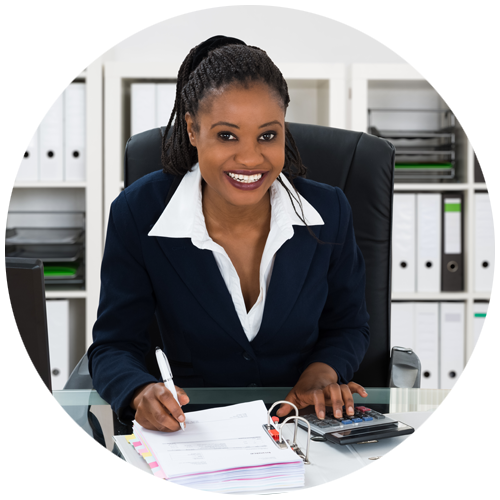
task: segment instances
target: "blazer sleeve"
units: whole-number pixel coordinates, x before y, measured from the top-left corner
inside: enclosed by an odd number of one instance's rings
[[[126,195],[123,191],[111,206],[101,270],[101,284],[100,299],[96,321],[93,328],[93,343],[88,350],[89,369],[94,386],[102,398],[108,402],[120,420],[133,420],[135,413],[130,404],[134,392],[140,385],[159,381],[148,372],[144,360],[150,346],[147,329],[154,315],[156,303],[151,283],[142,254],[140,238],[134,219],[126,199]]]
[[[322,362],[331,366],[338,374],[339,383],[345,384],[351,381],[361,362],[368,348],[369,342],[369,315],[366,308],[365,295],[365,264],[361,251],[357,245],[354,232],[352,211],[345,195],[340,188],[336,188],[340,216],[338,232],[332,252],[328,272],[328,296],[319,321],[319,335],[316,345],[305,363],[304,368],[314,362]]]

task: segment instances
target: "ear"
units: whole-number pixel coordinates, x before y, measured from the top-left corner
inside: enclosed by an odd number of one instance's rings
[[[196,144],[195,125],[193,117],[191,116],[189,112],[186,112],[185,117],[184,116],[187,126],[187,131],[189,140],[192,146],[196,147]]]

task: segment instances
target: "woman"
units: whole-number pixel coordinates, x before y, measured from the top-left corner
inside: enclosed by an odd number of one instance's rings
[[[285,78],[264,51],[233,38],[215,36],[191,50],[179,70],[176,100],[163,140],[162,163],[165,169],[145,176],[123,191],[112,204],[102,266],[100,306],[88,358],[95,388],[121,418],[134,419],[146,428],[164,431],[177,430],[185,415],[168,390],[147,372],[143,361],[149,345],[145,328],[156,315],[182,406],[190,401],[181,387],[214,386],[293,386],[286,399],[301,408],[313,404],[318,418],[325,417],[325,405],[331,406],[338,417],[344,404],[348,415],[353,413],[352,391],[366,397],[365,389],[351,381],[369,345],[368,317],[364,300],[365,280],[364,261],[355,241],[350,207],[341,189],[303,179],[305,168],[284,119],[289,100]],[[175,178],[183,178],[166,207],[163,202]],[[292,407],[283,404],[276,415],[286,416]],[[173,123],[171,138],[166,137]]]

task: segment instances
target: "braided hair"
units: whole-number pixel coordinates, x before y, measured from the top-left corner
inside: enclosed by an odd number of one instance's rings
[[[290,101],[287,84],[282,74],[263,49],[247,45],[240,40],[219,35],[209,39],[191,50],[181,65],[178,73],[175,103],[163,136],[161,160],[164,172],[183,177],[198,161],[197,149],[190,143],[184,118],[187,112],[195,118],[203,99],[233,83],[237,83],[247,86],[255,81],[267,84],[269,88],[277,97],[285,112]],[[302,205],[293,181],[297,176],[306,177],[306,168],[302,162],[301,157],[291,133],[285,123],[285,160],[283,169],[296,193],[291,192],[279,176],[278,180],[287,192],[296,213],[308,228],[310,233],[317,239],[305,221]],[[299,204],[301,215],[296,210],[294,200]],[[168,132],[172,128],[171,136],[167,137]]]

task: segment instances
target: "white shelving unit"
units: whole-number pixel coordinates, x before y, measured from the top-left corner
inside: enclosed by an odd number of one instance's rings
[[[104,188],[104,225],[106,229],[110,205],[123,188],[123,163],[125,146],[130,134],[130,84],[141,82],[176,82],[178,66],[163,62],[153,63],[137,63],[107,62],[104,68],[104,90],[105,100],[104,117],[106,142],[105,155]],[[345,67],[341,64],[277,64],[288,83],[291,104],[287,112],[287,121],[318,124],[341,128],[346,127],[346,101],[347,93]]]
[[[464,292],[422,293],[393,293],[392,297],[393,301],[460,301],[465,303],[465,364],[474,350],[474,324],[473,305],[475,301],[489,301],[490,296],[489,292],[474,292],[474,192],[487,189],[485,183],[474,183],[473,150],[458,122],[457,146],[457,166],[455,179],[438,182],[395,182],[395,192],[430,192],[461,191],[464,195]],[[353,64],[349,76],[350,96],[349,129],[368,132],[368,108],[373,107],[404,107],[408,108],[431,107],[446,109],[446,104],[424,78],[410,66],[405,64]]]
[[[53,210],[62,212],[76,210],[85,212],[85,275],[83,289],[67,286],[52,287],[46,291],[46,299],[69,299],[71,314],[77,315],[69,321],[75,328],[69,333],[76,337],[76,343],[82,356],[92,340],[92,329],[97,313],[100,284],[99,276],[103,242],[102,219],[103,212],[102,203],[103,186],[102,173],[103,159],[102,155],[103,145],[102,111],[103,107],[102,84],[102,62],[98,59],[73,81],[86,83],[86,180],[81,182],[16,182],[12,194],[9,210],[27,211]]]

